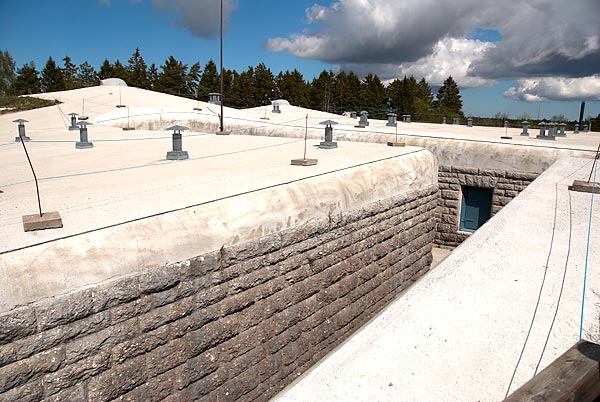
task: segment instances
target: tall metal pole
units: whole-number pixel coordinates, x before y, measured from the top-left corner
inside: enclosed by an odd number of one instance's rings
[[[224,86],[223,81],[224,83],[223,60],[223,0],[221,0],[220,3],[220,69],[221,73],[220,82],[220,90],[221,94],[220,107],[220,131],[222,132],[224,131],[223,122],[223,116],[224,90]]]

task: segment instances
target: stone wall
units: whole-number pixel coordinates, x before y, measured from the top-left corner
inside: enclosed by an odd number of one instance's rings
[[[438,168],[438,179],[440,191],[440,195],[436,212],[437,228],[435,244],[444,248],[453,248],[461,244],[472,233],[459,231],[460,212],[462,197],[461,186],[468,186],[493,189],[491,216],[493,216],[505,206],[534,180],[538,177],[538,174],[532,173],[501,170],[493,170],[452,166],[440,166]]]
[[[127,401],[256,400],[265,401],[320,359],[429,269],[435,231],[435,214],[438,192],[437,184],[268,235],[258,240],[244,242],[174,264],[117,279],[60,296],[35,302],[0,314],[0,401]]]

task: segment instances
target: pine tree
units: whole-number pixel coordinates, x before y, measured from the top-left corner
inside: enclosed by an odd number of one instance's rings
[[[274,82],[274,77],[270,69],[268,69],[264,63],[261,63],[254,68],[253,83],[252,87],[253,89],[253,97],[257,105],[269,102],[269,99],[274,99],[276,92],[276,86]]]
[[[362,102],[364,107],[369,109],[382,110],[386,109],[386,103],[385,88],[377,75],[369,73],[365,78],[362,83]]]
[[[453,79],[450,75],[444,82],[442,86],[438,89],[437,98],[434,104],[435,109],[440,112],[445,113],[463,116],[462,107],[462,102],[459,89],[457,83]]]
[[[417,113],[424,113],[430,110],[433,106],[433,95],[430,87],[426,80],[423,78],[417,83],[416,94],[415,108]]]
[[[229,69],[224,71],[223,78],[223,89],[224,95],[223,100],[225,105],[231,106],[230,98],[231,100],[233,86],[233,82],[238,72]]]
[[[41,88],[43,92],[52,92],[65,90],[65,83],[62,70],[58,68],[54,60],[50,57],[49,57],[41,74]]]
[[[200,63],[196,62],[190,67],[186,77],[186,82],[188,95],[195,99],[199,99],[198,96],[198,88],[200,79],[201,71],[200,73],[201,68]]]
[[[332,111],[334,82],[334,75],[332,71],[323,70],[318,77],[311,82],[311,99],[312,101],[311,108],[326,111]]]
[[[89,87],[98,85],[99,81],[96,75],[94,68],[86,61],[78,66],[77,78],[81,87]]]
[[[248,70],[241,73],[234,77],[231,94],[229,100],[232,106],[244,108],[259,106],[255,102],[253,98],[252,86],[254,71],[252,67],[248,67]]]
[[[5,96],[9,94],[14,81],[16,77],[15,73],[15,69],[16,65],[12,57],[7,50],[2,51],[4,52],[0,52],[0,96]]]
[[[118,59],[113,63],[112,68],[112,78],[119,78],[126,82],[127,84],[129,81],[129,74],[127,70],[123,64],[121,63],[119,59]]]
[[[288,71],[279,74],[275,80],[284,98],[294,105],[299,106],[309,106],[309,96],[308,87],[301,74],[296,68],[292,72]]]
[[[39,74],[37,70],[33,61],[25,64],[17,70],[17,75],[12,85],[11,92],[17,95],[35,94],[40,93],[40,83]]]
[[[142,56],[141,56],[139,48],[136,47],[135,51],[131,57],[128,61],[127,71],[128,73],[128,85],[148,90],[149,86],[147,74],[147,67],[145,62]]]
[[[188,96],[188,89],[186,81],[187,73],[187,65],[183,64],[172,56],[169,56],[164,65],[161,66],[162,72],[158,74],[157,80],[155,86],[155,90],[161,92],[181,96]]]
[[[199,83],[197,93],[198,99],[201,100],[207,101],[210,93],[220,93],[220,80],[219,75],[217,71],[217,67],[214,61],[211,58],[206,64],[203,70]]]
[[[64,65],[62,70],[65,86],[67,90],[73,89],[81,87],[80,83],[78,81],[77,73],[77,69],[76,65],[72,63],[71,59],[67,54],[63,59]]]
[[[360,88],[360,79],[351,71],[348,73],[342,70],[336,76],[334,82],[334,103],[339,111],[355,111],[359,108]]]
[[[156,66],[153,62],[148,69],[148,75],[147,73],[148,83],[148,89],[154,89],[158,78],[158,71]]]
[[[105,59],[101,65],[98,75],[99,80],[103,80],[105,79],[112,78],[113,76],[113,68],[112,64],[107,60],[109,59]]]

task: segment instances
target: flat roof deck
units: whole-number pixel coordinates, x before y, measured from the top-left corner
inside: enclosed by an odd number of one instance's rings
[[[586,258],[588,263],[583,338],[599,343],[600,288],[600,231],[596,227],[600,220],[600,196],[593,199],[591,194],[568,191],[568,186],[576,179],[587,178],[593,161],[581,159],[562,159],[544,173],[509,204],[456,249],[441,263],[343,344],[310,370],[275,398],[275,402],[320,401],[502,401],[509,386],[512,392],[532,377],[539,360],[539,372],[578,341]]]
[[[316,166],[305,167],[291,166],[289,160],[303,157],[304,141],[299,139],[250,136],[219,136],[212,134],[184,133],[183,146],[191,158],[183,161],[169,161],[164,158],[172,146],[171,133],[139,130],[126,132],[113,127],[101,126],[89,126],[89,139],[94,145],[93,149],[75,149],[74,138],[79,136],[79,132],[54,129],[27,132],[33,139],[26,144],[39,180],[43,212],[58,211],[63,218],[64,228],[33,232],[23,232],[21,216],[37,213],[38,208],[33,177],[21,144],[5,142],[0,148],[0,168],[3,173],[0,185],[0,252],[22,247],[119,223],[259,189],[417,151],[417,147],[393,148],[377,144],[344,142],[337,149],[325,150],[317,147],[319,140],[308,140],[307,157],[320,160]]]
[[[217,124],[220,106],[131,87],[99,86],[68,91],[35,95],[44,98],[61,100],[60,112],[56,109],[48,114],[44,122],[31,123],[33,128],[39,127],[66,127],[68,123],[67,112],[85,113],[100,124],[116,124],[127,125],[128,113],[132,123],[152,119],[167,121],[171,119],[183,121],[196,120]],[[234,127],[234,133],[244,134],[243,126],[262,127],[266,135],[270,135],[274,132],[282,136],[299,135],[303,136],[307,115],[309,128],[318,136],[322,136],[323,126],[319,125],[322,120],[331,119],[340,123],[334,127],[334,133],[344,134],[348,140],[364,140],[363,137],[374,133],[395,134],[396,128],[387,126],[387,121],[369,119],[370,125],[364,128],[356,128],[358,119],[287,105],[280,105],[280,113],[271,113],[272,105],[246,109],[224,108],[226,128]],[[440,138],[457,139],[490,143],[527,145],[537,147],[590,150],[595,151],[600,143],[600,133],[594,132],[575,134],[571,131],[567,132],[567,137],[558,137],[553,141],[535,139],[540,130],[530,127],[529,137],[521,136],[522,128],[485,127],[481,126],[466,127],[466,119],[462,119],[460,125],[398,122],[397,130],[399,135]],[[130,107],[115,108],[120,102]],[[511,136],[510,140],[499,138],[506,135]]]

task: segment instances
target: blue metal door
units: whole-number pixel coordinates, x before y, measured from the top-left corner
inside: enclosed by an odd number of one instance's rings
[[[473,232],[483,225],[490,217],[491,213],[491,209],[493,190],[489,189],[463,186],[462,191],[463,194],[461,207],[460,230],[464,231]]]

